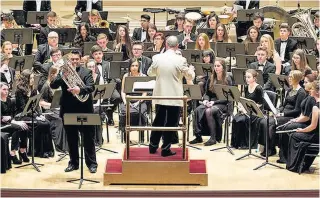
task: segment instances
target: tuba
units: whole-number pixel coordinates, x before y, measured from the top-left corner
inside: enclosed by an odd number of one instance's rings
[[[74,88],[72,87],[79,86],[80,88],[84,88],[85,86],[84,82],[81,79],[78,74],[75,70],[71,65],[71,61],[67,60],[69,59],[64,59],[63,63],[64,64],[60,65],[60,71],[62,71],[61,79],[62,77],[62,79],[66,84],[69,88]],[[88,100],[89,96],[89,94],[82,96],[76,94],[74,95],[80,102],[84,102]]]
[[[311,16],[311,9],[306,9],[308,10],[304,10],[293,15],[292,17],[296,18],[300,21],[295,23],[292,26],[292,35],[298,37],[308,37],[312,38],[316,41],[317,40],[317,36],[316,31],[313,25],[313,23],[310,16]]]

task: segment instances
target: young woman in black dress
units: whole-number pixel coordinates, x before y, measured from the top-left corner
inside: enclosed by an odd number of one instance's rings
[[[196,138],[190,142],[190,144],[203,143],[202,136],[209,133],[210,139],[203,145],[208,146],[216,144],[217,141],[220,142],[222,137],[222,128],[221,128],[223,121],[222,114],[227,112],[227,105],[229,105],[229,111],[232,111],[231,103],[224,100],[219,100],[214,92],[214,88],[215,84],[232,85],[232,79],[227,74],[225,59],[221,58],[216,58],[212,74],[206,83],[206,89],[205,94],[203,97],[203,103],[195,109],[193,121],[194,130]]]
[[[78,31],[75,37],[73,45],[76,47],[82,48],[82,54],[84,54],[84,42],[96,41],[96,38],[92,36],[91,37],[90,29],[88,24],[84,22],[83,22],[78,26],[77,31]]]
[[[241,148],[245,149],[249,147],[249,133],[248,128],[249,120],[248,115],[245,115],[245,111],[243,106],[239,102],[239,113],[233,117],[232,128],[231,146],[235,148]],[[257,71],[253,69],[247,69],[245,76],[247,85],[246,85],[244,90],[245,94],[245,98],[255,101],[259,107],[262,107],[263,101],[263,90],[262,86],[257,83],[257,79],[258,75]],[[257,129],[259,125],[260,119],[252,114],[251,121],[251,146],[254,147],[257,143],[258,131]]]
[[[128,60],[131,56],[132,58],[132,43],[127,26],[123,25],[119,25],[116,33],[116,37],[114,41],[114,51],[117,52],[122,52],[123,54],[123,59],[121,60]]]

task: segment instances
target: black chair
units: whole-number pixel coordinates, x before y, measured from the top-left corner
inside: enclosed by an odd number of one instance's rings
[[[305,157],[316,157],[320,155],[318,155],[319,151],[319,144],[310,144],[307,148],[306,152],[302,159],[301,163],[299,167],[299,176],[302,172],[302,170],[304,166],[305,161]]]

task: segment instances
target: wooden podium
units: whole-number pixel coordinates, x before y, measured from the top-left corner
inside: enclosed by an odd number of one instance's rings
[[[163,99],[168,100],[183,100],[183,123],[181,127],[156,127],[142,126],[136,127],[130,126],[130,109],[129,105],[127,106],[126,117],[126,147],[124,153],[123,159],[108,159],[106,165],[104,176],[104,185],[121,184],[133,184],[137,185],[141,184],[158,185],[160,184],[165,185],[201,185],[205,186],[208,185],[208,176],[206,168],[206,160],[190,160],[188,151],[186,148],[186,142],[187,124],[186,126],[187,101],[188,97],[185,96],[181,97],[170,97],[148,96],[144,97],[140,96],[126,96],[127,104],[130,104],[130,100],[151,100],[155,99],[159,100]],[[177,153],[173,156],[165,157],[161,157],[161,148],[154,154],[149,154],[149,148],[147,147],[130,148],[130,131],[140,131],[144,130],[164,131],[170,131],[181,130],[183,133],[183,139],[182,148],[170,148]]]

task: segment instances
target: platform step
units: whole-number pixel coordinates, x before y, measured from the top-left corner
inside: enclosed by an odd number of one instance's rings
[[[182,148],[171,148],[172,151],[177,153],[175,155],[167,157],[162,157],[161,154],[161,149],[158,149],[156,153],[154,154],[150,154],[149,152],[149,148],[147,147],[138,147],[136,148],[130,148],[129,154],[130,154],[128,161],[187,161],[189,160],[189,156],[188,147],[186,150],[186,160],[183,160],[182,155]],[[125,159],[126,151],[125,149],[124,152],[123,159]]]

